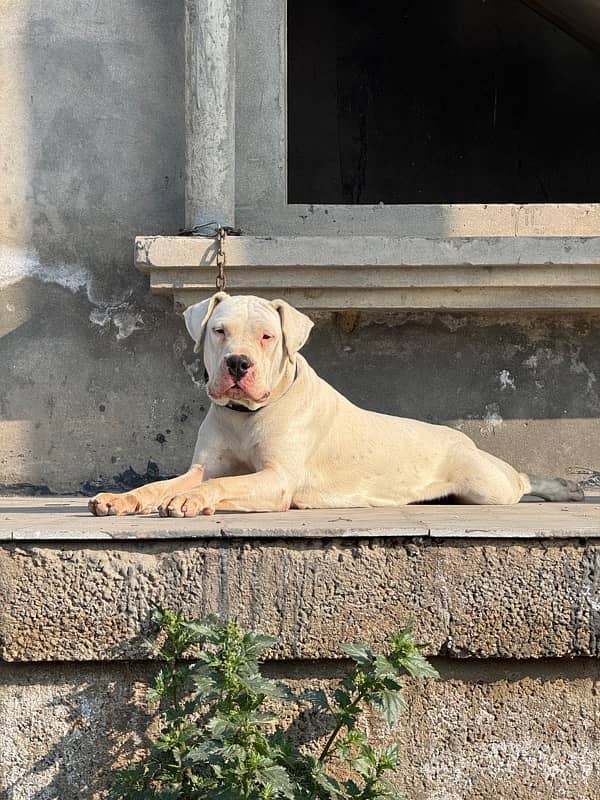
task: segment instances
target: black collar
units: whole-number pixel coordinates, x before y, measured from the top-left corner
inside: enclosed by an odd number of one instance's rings
[[[248,413],[255,413],[263,408],[261,407],[255,409],[251,409],[241,404],[236,403],[231,401],[223,407],[236,411]]]

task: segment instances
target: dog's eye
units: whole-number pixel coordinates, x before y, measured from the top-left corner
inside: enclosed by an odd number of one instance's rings
[[[216,334],[220,335],[224,335],[225,334],[225,330],[222,328],[213,328],[213,332]]]
[[[265,341],[266,341],[270,340],[274,338],[271,334],[265,333],[262,336],[262,340]]]

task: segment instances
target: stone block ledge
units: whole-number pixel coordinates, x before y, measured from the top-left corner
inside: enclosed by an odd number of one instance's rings
[[[243,625],[276,635],[281,643],[270,655],[277,660],[340,658],[339,642],[362,638],[380,646],[387,634],[414,616],[418,639],[428,643],[428,654],[460,658],[501,659],[553,658],[600,655],[600,507],[594,503],[553,506],[535,503],[508,508],[440,506],[418,506],[400,509],[303,512],[275,515],[223,515],[195,520],[124,518],[96,519],[85,514],[83,499],[3,500],[0,508],[5,539],[0,544],[0,661],[84,661],[147,658],[140,641],[148,633],[151,608],[158,603],[196,616],[212,613],[238,618]]]
[[[588,496],[585,503],[552,504],[541,502],[525,502],[515,506],[414,505],[397,508],[361,509],[333,509],[251,514],[223,512],[211,516],[186,519],[161,518],[156,515],[94,518],[87,510],[87,499],[80,497],[54,497],[48,498],[0,497],[0,541],[75,541],[162,540],[227,538],[292,539],[409,537],[454,538],[523,538],[532,539],[575,538],[600,539],[600,496]]]

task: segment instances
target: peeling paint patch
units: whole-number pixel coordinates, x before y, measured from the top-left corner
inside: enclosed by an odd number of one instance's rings
[[[507,369],[503,369],[499,374],[498,379],[500,384],[500,388],[503,392],[508,389],[516,390],[516,386],[514,378],[510,374],[510,373]]]
[[[54,283],[75,293],[87,286],[91,278],[90,274],[85,268],[75,265],[54,265],[42,264],[36,252],[32,249],[12,247],[0,244],[0,288],[4,288],[27,278],[35,278],[45,283]]]
[[[56,284],[74,293],[85,290],[89,302],[94,306],[89,318],[92,323],[104,327],[114,325],[117,330],[116,340],[125,339],[135,331],[144,327],[142,315],[129,303],[122,303],[107,305],[100,300],[92,298],[92,275],[87,269],[76,265],[59,265],[43,264],[33,249],[10,247],[0,244],[0,290],[28,278],[33,278],[42,282]]]
[[[183,365],[188,375],[191,379],[195,387],[203,391],[206,389],[206,383],[202,377],[199,378],[198,375],[202,376],[203,372],[203,367],[200,359],[195,359],[194,361],[190,362],[183,361]]]
[[[495,403],[486,405],[485,410],[485,414],[483,418],[483,423],[484,423],[480,429],[480,433],[485,436],[494,435],[497,429],[503,426],[504,421],[499,412],[499,405]]]
[[[577,348],[576,352],[571,355],[571,371],[576,374],[583,375],[587,381],[587,389],[588,393],[593,393],[595,396],[594,385],[597,380],[596,376],[592,370],[587,365],[587,364],[580,359],[581,348]]]
[[[96,308],[91,311],[89,318],[92,323],[106,329],[112,324],[117,330],[116,340],[121,340],[126,338],[136,331],[145,327],[141,313],[132,308],[130,304],[117,304],[119,305]]]
[[[558,367],[564,363],[564,355],[560,352],[549,347],[544,347],[540,348],[537,348],[535,353],[533,354],[522,363],[533,370],[540,368]]]
[[[190,339],[182,335],[175,336],[172,346],[173,352],[177,359],[182,358],[185,352],[189,345]]]

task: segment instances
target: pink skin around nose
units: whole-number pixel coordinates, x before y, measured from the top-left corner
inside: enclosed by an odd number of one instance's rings
[[[226,364],[222,363],[219,371],[209,385],[209,395],[215,398],[220,398],[225,396],[234,399],[239,399],[246,397],[256,402],[260,402],[269,395],[258,391],[256,385],[256,369],[254,365],[250,367],[243,377],[237,383],[230,373]]]

